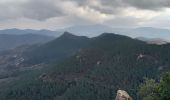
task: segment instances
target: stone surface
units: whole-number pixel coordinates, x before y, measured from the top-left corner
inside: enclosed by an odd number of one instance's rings
[[[126,91],[122,90],[118,90],[117,93],[116,99],[114,100],[132,100],[132,99]]]

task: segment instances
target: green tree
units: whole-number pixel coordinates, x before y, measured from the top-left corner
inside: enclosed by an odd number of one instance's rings
[[[156,91],[158,87],[158,83],[154,82],[156,81],[152,79],[148,79],[146,78],[144,83],[140,85],[140,88],[138,93],[141,97],[142,98],[144,99],[142,100],[157,100],[157,98]]]
[[[160,99],[163,100],[170,100],[170,72],[168,72],[164,74],[161,81],[159,85],[158,91],[160,95]]]
[[[160,82],[156,83],[155,80],[152,79],[148,80],[150,79],[146,79],[144,83],[140,85],[139,92],[138,92],[141,98],[141,99],[146,100],[170,100],[170,90],[169,92],[170,88],[170,72],[166,72],[168,73],[164,73]]]

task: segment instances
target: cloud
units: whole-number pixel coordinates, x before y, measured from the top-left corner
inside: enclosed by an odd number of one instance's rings
[[[42,20],[58,16],[62,16],[64,15],[63,13],[58,7],[55,3],[59,4],[58,3],[60,2],[51,3],[53,2],[48,2],[48,0],[30,0],[30,1],[26,3],[21,6],[21,12],[23,15],[23,16],[28,18]]]
[[[83,6],[87,6],[87,5],[95,9],[97,9],[101,11],[101,12],[110,13],[116,13],[121,12],[122,9],[127,9],[125,8],[131,7],[144,10],[152,10],[157,11],[161,10],[165,8],[170,8],[170,0],[66,0],[68,1],[72,1],[76,2],[80,5]]]
[[[147,20],[147,24],[146,22],[143,26],[145,25],[150,26],[152,27],[154,24],[154,27],[159,27],[157,28],[161,27],[166,28],[170,28],[169,25],[170,27],[170,22],[169,24],[170,20],[170,12],[169,14],[170,10],[170,9],[167,9],[165,12],[161,13],[157,16],[148,21]]]
[[[87,5],[88,6],[79,6],[77,2],[60,0],[20,0],[18,1],[9,0],[1,2],[0,3],[0,19],[6,19],[25,18],[39,20],[45,20],[53,17],[68,16],[76,16],[93,21],[93,20],[100,21],[107,19],[109,19],[114,16],[113,15],[109,15],[101,12],[95,9],[93,9]]]
[[[52,17],[61,16],[63,15],[62,10],[61,12],[54,3],[50,2],[49,2],[46,0],[21,0],[17,1],[11,0],[6,0],[8,1],[0,2],[0,19],[6,19],[4,18],[8,19],[23,18],[25,17],[26,18],[40,20],[44,20]]]
[[[94,24],[98,23],[103,24],[128,26],[132,25],[132,26],[144,24],[148,22],[155,17],[159,16],[165,12],[166,12],[166,9],[170,9],[170,0],[0,0],[0,24],[4,24],[13,23],[12,25],[15,26],[20,27],[21,25],[28,27],[27,22],[31,27],[31,25],[35,27],[35,25],[32,25],[31,22],[38,25],[37,26],[38,28],[41,27],[43,28],[47,26],[48,27],[52,26],[52,27],[61,25],[66,26],[77,24]],[[154,22],[153,19],[152,22]],[[25,21],[25,26],[24,24]]]
[[[170,0],[124,0],[124,2],[130,6],[131,6],[141,9],[156,10],[160,10],[165,8],[169,8],[170,6]]]

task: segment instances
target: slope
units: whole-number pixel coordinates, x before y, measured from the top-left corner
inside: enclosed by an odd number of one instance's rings
[[[66,41],[75,38],[75,36],[69,35],[71,34],[64,34],[64,40],[62,35],[58,40],[54,41],[61,41],[65,40],[64,45],[61,45],[61,42],[55,42],[54,44],[60,44],[56,50],[61,49],[66,49],[71,51],[75,51],[75,49],[70,49],[76,47],[76,51],[72,56],[62,61],[61,63],[47,67],[39,74],[35,76],[29,81],[31,76],[27,74],[28,81],[26,77],[22,77],[19,81],[23,80],[29,83],[22,83],[18,81],[17,86],[11,88],[5,91],[1,97],[5,100],[21,100],[25,99],[32,100],[113,100],[117,89],[122,89],[127,90],[134,99],[139,99],[136,93],[138,88],[138,85],[142,82],[144,77],[152,78],[156,79],[162,72],[170,70],[170,44],[162,45],[151,45],[141,41],[132,39],[128,37],[114,34],[110,33],[105,33],[97,37],[88,39],[86,38],[83,43],[84,45],[77,43],[77,41],[74,42]],[[76,40],[82,40],[82,37],[76,37]],[[46,49],[35,49],[40,52]],[[77,47],[82,47],[82,50],[77,50]],[[69,48],[61,48],[64,46],[68,46],[69,44]],[[70,38],[65,39],[65,35],[68,37]],[[45,46],[49,46],[48,42]],[[50,46],[54,48],[54,45]],[[40,54],[45,54],[44,52]]]
[[[53,61],[57,62],[65,58],[69,57],[73,55],[82,48],[84,47],[88,44],[88,40],[90,40],[86,37],[82,36],[77,36],[70,34],[72,33],[67,32],[66,31],[63,35],[56,39],[45,44],[41,45],[37,48],[34,48],[26,52],[25,51],[25,56],[26,60],[25,63],[36,64],[42,63],[45,62],[53,62]]]

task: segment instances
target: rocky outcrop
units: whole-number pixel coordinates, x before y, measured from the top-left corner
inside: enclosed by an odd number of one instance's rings
[[[132,96],[131,98],[128,93],[126,91],[122,90],[118,90],[117,93],[117,95],[115,100],[132,100]]]

